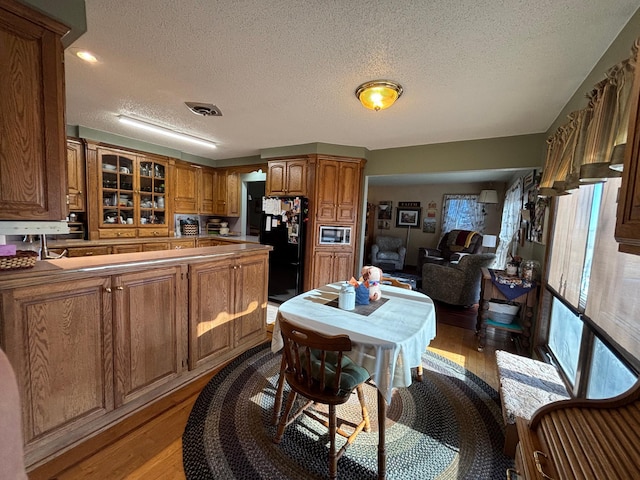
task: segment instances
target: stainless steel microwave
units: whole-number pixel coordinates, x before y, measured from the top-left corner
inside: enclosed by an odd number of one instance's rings
[[[349,245],[351,242],[351,227],[331,226],[320,226],[320,244],[340,244]]]

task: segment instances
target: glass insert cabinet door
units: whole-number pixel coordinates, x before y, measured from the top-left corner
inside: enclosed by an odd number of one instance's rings
[[[120,227],[124,226],[167,225],[167,220],[165,212],[165,181],[167,169],[166,163],[135,155],[105,151],[100,151],[98,156],[99,164],[101,195],[101,223],[103,227],[116,226]]]
[[[167,221],[165,213],[165,186],[166,164],[142,159],[139,164],[139,211],[138,224],[143,225],[166,225]]]

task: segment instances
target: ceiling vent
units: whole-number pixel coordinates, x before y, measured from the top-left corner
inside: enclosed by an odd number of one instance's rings
[[[185,102],[186,106],[195,114],[202,116],[222,116],[221,110],[216,106],[212,104],[193,102]]]

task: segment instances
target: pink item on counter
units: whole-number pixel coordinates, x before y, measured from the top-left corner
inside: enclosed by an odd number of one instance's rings
[[[16,254],[16,246],[14,245],[0,245],[0,256],[12,256]]]

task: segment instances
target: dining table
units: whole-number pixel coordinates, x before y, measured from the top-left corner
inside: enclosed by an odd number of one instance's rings
[[[347,334],[352,341],[352,349],[347,355],[355,363],[368,371],[377,388],[378,430],[378,479],[386,478],[385,423],[387,412],[387,405],[391,403],[393,390],[410,386],[413,380],[412,368],[422,365],[422,354],[436,334],[436,319],[434,303],[429,297],[417,291],[381,284],[381,298],[363,305],[358,305],[352,310],[339,309],[338,298],[343,281],[326,285],[300,294],[280,304],[274,326],[271,349],[275,353],[283,348],[283,340],[280,333],[279,320],[284,317],[288,322],[328,335]],[[274,405],[273,422],[277,423],[282,404],[285,365],[284,354]]]

